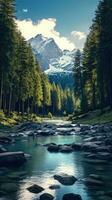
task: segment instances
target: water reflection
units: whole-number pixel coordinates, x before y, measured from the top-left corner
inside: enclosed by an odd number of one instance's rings
[[[47,192],[55,196],[56,196],[56,200],[61,200],[63,195],[63,194],[73,192],[81,195],[83,200],[99,200],[99,196],[96,196],[95,192],[89,188],[85,186],[81,180],[82,179],[93,173],[103,175],[103,177],[105,173],[105,177],[110,177],[106,180],[105,178],[106,183],[110,182],[108,183],[109,187],[112,187],[112,175],[111,166],[106,166],[102,167],[101,165],[94,165],[84,162],[84,156],[82,153],[78,152],[73,153],[69,154],[55,153],[49,153],[43,145],[44,144],[51,143],[51,142],[59,144],[71,143],[77,141],[75,142],[80,142],[81,138],[78,136],[51,136],[47,137],[38,137],[35,142],[33,139],[27,140],[19,141],[15,144],[9,147],[9,150],[14,151],[18,150],[17,151],[21,150],[32,155],[32,158],[19,170],[26,172],[26,175],[19,185],[17,194],[13,194],[8,196],[5,200],[35,200],[37,199],[39,195],[33,194],[29,192],[26,188],[32,185],[33,184],[37,184],[45,188],[45,192]],[[65,186],[61,185],[61,188],[58,190],[50,190],[49,187],[50,186],[54,184],[59,184],[53,177],[53,176],[58,173],[66,173],[72,175],[73,175],[78,178],[78,181],[72,186]],[[104,190],[108,189],[106,187],[102,189]]]

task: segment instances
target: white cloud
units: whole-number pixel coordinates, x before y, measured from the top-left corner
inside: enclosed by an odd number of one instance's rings
[[[86,38],[86,33],[78,31],[72,31],[71,34],[73,37],[77,37],[79,40]]]
[[[28,12],[28,9],[22,9],[23,12],[26,13]]]
[[[31,37],[35,37],[37,34],[41,34],[46,37],[49,38],[53,38],[57,44],[58,44],[61,49],[66,49],[73,50],[75,48],[75,44],[73,43],[67,38],[63,36],[61,36],[59,32],[55,29],[56,27],[56,19],[52,18],[47,18],[49,19],[44,19],[37,21],[39,22],[34,23],[31,19],[27,20],[26,19],[24,20],[16,20],[16,22],[20,31],[22,32],[22,34],[27,40],[31,38]]]
[[[72,31],[71,34],[71,41],[74,42],[75,42],[77,48],[82,49],[83,49],[86,38],[87,34],[86,36],[86,33],[78,31]]]
[[[49,38],[53,38],[60,48],[63,50],[65,49],[72,50],[75,48],[79,48],[82,49],[85,41],[86,35],[84,32],[76,31],[72,31],[69,38],[63,36],[56,30],[56,26],[57,22],[55,18],[47,18],[49,19],[44,19],[40,20],[35,23],[30,19],[20,20],[16,20],[18,27],[24,37],[28,40],[33,37],[34,37],[38,34],[42,34],[45,37]]]

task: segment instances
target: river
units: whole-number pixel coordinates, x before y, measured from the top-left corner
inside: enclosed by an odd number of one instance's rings
[[[55,196],[55,200],[61,200],[65,193],[73,193],[80,194],[83,200],[101,200],[101,195],[103,191],[111,190],[112,186],[112,165],[105,165],[103,166],[99,164],[98,165],[94,165],[84,162],[84,154],[81,152],[75,152],[68,154],[56,153],[52,153],[48,152],[46,147],[42,145],[49,143],[64,144],[68,144],[74,142],[80,142],[82,139],[80,135],[79,136],[75,135],[67,136],[55,135],[57,136],[53,136],[43,137],[39,136],[35,139],[31,137],[30,139],[25,138],[21,140],[19,140],[15,143],[7,147],[9,151],[22,151],[32,156],[25,165],[18,169],[13,169],[13,171],[9,171],[9,175],[11,174],[15,174],[19,172],[24,172],[24,177],[18,181],[18,191],[3,198],[0,198],[0,200],[38,200],[39,195],[31,193],[26,189],[33,184],[37,184],[45,188],[45,192],[49,193]],[[79,180],[72,186],[65,186],[61,185],[60,189],[56,190],[50,190],[49,187],[53,184],[60,184],[52,177],[56,174],[60,173],[60,172],[69,174],[75,176]],[[97,174],[105,177],[106,183],[105,187],[101,187],[95,189],[87,187],[83,182],[82,179],[87,177],[90,174]],[[64,129],[64,123],[65,125],[65,130],[67,122],[62,121],[58,120],[53,121],[47,121],[47,123],[62,124]],[[109,199],[104,199],[107,200]]]

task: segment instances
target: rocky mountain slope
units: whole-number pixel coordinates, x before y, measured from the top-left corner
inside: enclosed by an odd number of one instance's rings
[[[75,49],[72,51],[66,50],[62,51],[58,46],[54,40],[54,39],[51,38],[49,39],[45,37],[44,37],[40,34],[35,37],[30,39],[29,42],[31,44],[33,51],[37,58],[42,69],[50,78],[51,82],[59,82],[62,84],[64,78],[64,84],[73,77],[73,73],[72,72],[74,64],[74,58],[76,50]],[[71,80],[70,86],[72,84],[73,84]]]

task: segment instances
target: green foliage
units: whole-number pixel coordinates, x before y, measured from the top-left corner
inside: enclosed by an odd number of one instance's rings
[[[53,117],[51,112],[48,113],[48,118],[52,119]]]
[[[5,118],[5,114],[4,114],[3,110],[0,110],[0,120],[4,118]]]
[[[84,112],[95,109],[100,108],[103,113],[104,108],[108,106],[112,107],[112,20],[110,20],[112,17],[112,1],[110,0],[101,0],[99,3],[95,16],[93,23],[90,29],[90,32],[87,37],[83,52],[82,67],[82,76],[80,75],[81,70],[77,71],[77,69],[80,69],[80,55],[78,51],[76,55],[75,66],[75,73],[74,71],[76,84],[75,85],[75,98],[80,100],[80,108],[82,112]]]
[[[104,112],[102,115],[101,112],[98,110],[94,111],[88,113],[84,116],[80,116],[80,114],[78,117],[74,118],[71,119],[76,123],[79,122],[77,123],[90,124],[100,124],[112,122],[112,111]]]
[[[26,113],[33,119],[37,117],[37,114],[46,115],[51,112],[55,115],[62,115],[64,110],[67,110],[67,113],[72,113],[74,110],[74,97],[72,92],[68,91],[68,89],[62,89],[60,85],[50,84],[50,83],[46,75],[42,72],[36,59],[32,52],[31,46],[25,40],[17,29],[15,22],[14,15],[15,11],[14,0],[0,0],[0,107],[6,114],[11,116],[11,121],[16,120],[17,117],[16,112],[23,116],[24,120],[26,116],[23,114]],[[12,111],[16,111],[15,112],[12,117]],[[35,115],[31,114],[35,112]]]
[[[79,108],[81,112],[85,112],[86,110],[86,97],[84,87],[84,69],[82,65],[82,56],[80,50],[77,50],[75,57],[74,68],[73,67],[74,77],[74,88],[75,100],[75,104],[77,105],[76,108],[76,113]],[[79,103],[81,104],[77,104],[78,103]]]
[[[72,114],[74,112],[75,106],[74,92],[68,88],[62,89],[63,88],[59,85],[55,85],[54,82],[51,86],[51,100],[52,104],[51,107],[51,111],[54,115],[54,113],[58,115],[63,115],[65,110],[66,114]]]

